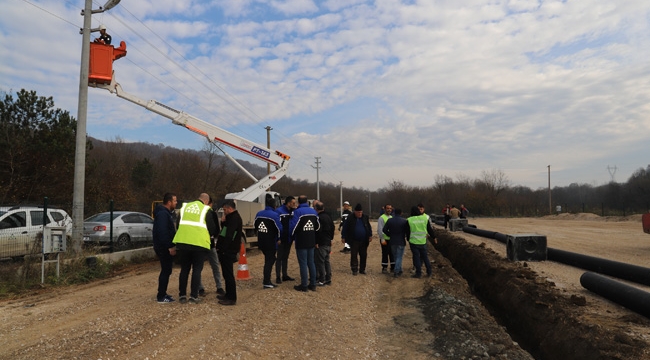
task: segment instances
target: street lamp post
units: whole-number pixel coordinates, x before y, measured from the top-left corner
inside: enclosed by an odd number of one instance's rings
[[[110,9],[118,4],[121,0],[108,0],[105,5],[98,10],[92,10],[92,0],[85,0],[85,6],[81,13],[84,17],[83,27],[80,31],[82,35],[82,51],[81,56],[79,89],[76,142],[74,176],[73,194],[72,215],[72,233],[73,249],[78,252],[81,248],[83,233],[84,207],[85,175],[86,141],[87,108],[88,102],[88,86],[90,51],[90,33],[97,30],[91,29],[92,17],[92,13],[100,13]]]

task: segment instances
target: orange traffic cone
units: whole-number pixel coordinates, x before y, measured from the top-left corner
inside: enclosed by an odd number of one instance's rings
[[[246,256],[245,244],[242,241],[241,246],[240,255],[236,280],[250,280],[251,276],[248,267]]]

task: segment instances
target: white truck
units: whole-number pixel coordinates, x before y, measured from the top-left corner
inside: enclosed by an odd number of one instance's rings
[[[122,88],[115,80],[111,62],[126,55],[126,44],[122,41],[119,48],[114,48],[109,45],[101,45],[91,44],[91,60],[89,78],[89,86],[107,90],[119,97],[134,103],[171,120],[174,124],[179,125],[204,137],[213,144],[229,159],[255,182],[240,192],[227,194],[225,199],[233,199],[242,218],[246,237],[252,237],[254,233],[254,221],[256,213],[264,208],[266,199],[270,197],[276,199],[276,206],[281,205],[281,198],[277,192],[269,191],[270,187],[286,174],[291,157],[277,150],[269,149],[265,146],[260,145],[206,122],[186,113],[154,100],[147,101],[126,92]],[[274,166],[275,170],[262,178],[258,179],[248,171],[234,158],[223,150],[222,145],[230,147]],[[117,54],[118,50],[121,55],[113,55],[113,49]],[[110,77],[105,75],[110,71]]]

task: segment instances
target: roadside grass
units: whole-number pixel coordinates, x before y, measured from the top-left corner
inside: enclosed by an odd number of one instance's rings
[[[0,299],[20,297],[48,287],[65,286],[88,283],[101,279],[108,278],[134,264],[142,264],[152,260],[144,256],[136,256],[127,261],[123,259],[110,263],[96,256],[97,252],[83,251],[76,256],[72,254],[66,257],[67,254],[62,253],[60,257],[58,278],[56,272],[56,262],[45,263],[44,270],[44,283],[41,282],[43,268],[41,256],[29,256],[19,259],[0,261]]]

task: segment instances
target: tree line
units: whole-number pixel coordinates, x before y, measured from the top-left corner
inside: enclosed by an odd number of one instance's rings
[[[513,184],[501,169],[484,170],[477,179],[459,175],[454,179],[444,175],[435,175],[430,186],[412,186],[399,179],[388,180],[386,186],[373,192],[356,186],[342,188],[343,198],[338,184],[320,183],[321,200],[335,217],[341,200],[362,204],[366,213],[374,217],[378,216],[382,205],[389,203],[408,212],[411,206],[422,203],[428,213],[439,213],[445,204],[466,205],[470,210],[470,216],[540,216],[555,212],[557,205],[562,206],[562,211],[595,213],[601,215],[622,215],[645,212],[650,209],[650,165],[635,171],[625,183],[611,182],[600,186],[574,183],[564,187],[552,187],[549,207],[549,190],[544,188],[535,189]],[[192,200],[201,192],[206,192],[216,199],[223,199],[227,193],[236,192],[252,184],[252,180],[217,151],[215,146],[206,141],[201,150],[182,150],[160,144],[140,143],[127,143],[118,138],[110,142],[89,138],[87,142],[85,189],[85,216],[108,210],[111,199],[115,210],[129,210],[150,213],[152,201],[160,200],[165,192],[175,192],[180,200]],[[39,205],[47,195],[50,203],[70,212],[72,205],[76,121],[67,111],[55,108],[52,97],[44,97],[23,89],[14,95],[6,92],[0,105],[0,205],[26,204]],[[284,196],[304,194],[311,198],[316,197],[316,183],[286,176],[276,183],[272,188]],[[267,168],[241,160],[245,168],[257,177],[264,176]]]

